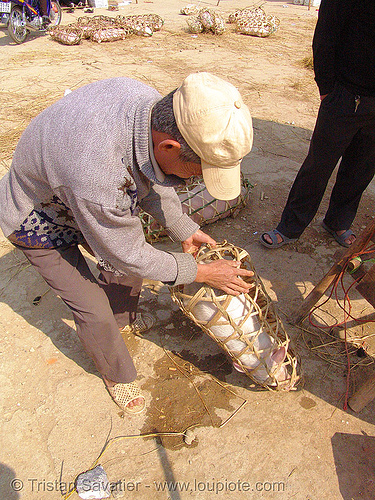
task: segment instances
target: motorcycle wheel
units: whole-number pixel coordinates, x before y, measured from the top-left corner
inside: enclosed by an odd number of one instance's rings
[[[23,14],[22,9],[18,6],[13,6],[9,17],[8,26],[8,31],[9,35],[15,43],[20,44],[24,42],[27,36],[27,31],[26,26],[24,26],[22,22],[23,18]]]
[[[50,18],[51,22],[49,26],[56,26],[60,24],[62,17],[62,10],[58,0],[51,0],[50,13]]]

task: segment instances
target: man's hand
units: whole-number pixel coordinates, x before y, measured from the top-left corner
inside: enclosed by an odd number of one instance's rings
[[[195,255],[201,246],[203,244],[207,243],[214,247],[216,245],[216,241],[209,236],[201,230],[197,230],[194,234],[183,242],[182,243],[182,249],[184,253],[190,253]]]
[[[253,285],[245,282],[240,276],[253,276],[254,272],[240,268],[240,262],[221,259],[208,264],[198,264],[198,270],[195,282],[203,282],[208,284],[213,287],[218,288],[231,295],[238,295],[241,293],[246,293]]]

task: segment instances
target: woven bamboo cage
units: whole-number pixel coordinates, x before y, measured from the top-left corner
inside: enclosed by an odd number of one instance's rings
[[[128,36],[129,36],[129,32],[124,29],[120,27],[114,26],[106,26],[108,27],[99,28],[95,29],[91,34],[90,39],[94,42],[100,43],[105,42],[111,42],[119,40],[122,40]]]
[[[56,41],[65,45],[76,45],[80,44],[83,35],[82,31],[79,27],[69,26],[55,26],[47,30],[52,39]]]
[[[217,35],[222,35],[225,30],[225,21],[223,17],[212,9],[204,8],[199,11],[196,17],[187,19],[188,28],[189,32],[194,33],[204,33],[211,32]]]
[[[187,4],[186,6],[180,9],[180,14],[187,15],[197,15],[199,11],[199,8],[194,4]]]
[[[160,31],[164,24],[164,20],[159,15],[155,14],[142,14],[138,15],[132,15],[126,16],[120,15],[116,16],[115,20],[116,24],[119,24],[120,26],[131,27],[136,31],[138,31],[138,26],[142,27],[145,26],[149,27],[153,31]]]
[[[235,199],[227,201],[218,200],[209,195],[206,186],[201,178],[196,178],[190,183],[177,189],[177,193],[181,201],[183,212],[187,214],[197,223],[202,226],[206,225],[227,217],[236,217],[241,209],[246,205],[252,186],[250,182],[246,179],[242,178],[241,195]],[[139,214],[143,227],[146,239],[150,244],[168,235],[165,231],[153,218],[153,217],[145,212]]]
[[[229,23],[236,23],[236,28],[239,33],[247,35],[262,37],[266,37],[277,31],[281,21],[276,16],[267,15],[265,11],[260,7],[246,8],[235,11],[229,17]]]
[[[53,27],[49,31],[51,38],[66,45],[80,44],[81,39],[87,39],[98,43],[122,40],[132,35],[148,36],[152,36],[154,31],[158,31],[162,28],[164,21],[158,14],[143,14],[141,15],[125,16],[119,15],[115,17],[100,15],[91,17],[86,16],[82,16],[77,19],[77,22],[64,26]]]
[[[218,344],[232,360],[235,368],[239,371],[243,372],[255,382],[268,389],[289,391],[294,387],[299,378],[297,371],[297,359],[290,349],[290,339],[278,315],[273,302],[268,295],[260,278],[256,271],[249,254],[244,250],[225,241],[214,248],[207,246],[202,246],[196,257],[197,263],[207,263],[220,259],[229,259],[240,261],[241,267],[253,271],[253,277],[244,279],[253,285],[249,292],[236,297],[226,294],[205,284],[196,284],[185,286],[170,287],[172,299],[178,304],[183,313],[195,323]],[[244,307],[239,318],[233,316],[233,300],[243,300]],[[209,318],[202,319],[202,310],[208,307],[212,311]],[[218,335],[218,329],[226,329],[226,336]],[[274,354],[282,352],[282,357]],[[249,333],[249,324],[253,325]],[[274,361],[273,357],[279,360]]]

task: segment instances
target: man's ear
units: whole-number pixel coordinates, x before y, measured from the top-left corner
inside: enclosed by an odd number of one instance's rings
[[[174,152],[175,153],[179,153],[181,148],[181,144],[177,141],[173,139],[164,139],[158,143],[157,148],[160,151],[166,153]]]

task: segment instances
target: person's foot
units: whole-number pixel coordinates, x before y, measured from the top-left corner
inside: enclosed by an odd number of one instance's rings
[[[261,234],[259,241],[264,246],[272,249],[279,248],[284,245],[297,241],[297,238],[290,238],[286,236],[281,233],[276,229],[269,231]]]
[[[356,238],[355,234],[353,233],[351,233],[348,237],[344,239],[344,242],[349,246],[351,245],[355,242]],[[346,231],[347,230],[339,230],[341,231],[336,231],[336,233],[338,236],[342,236]]]
[[[49,16],[43,15],[42,18],[42,25],[46,27],[47,26],[50,24],[51,24],[51,20],[50,20]]]
[[[268,243],[271,245],[273,244],[271,237],[266,233],[263,234],[263,239]],[[278,244],[283,242],[283,239],[280,233],[277,233],[276,235],[276,239]]]
[[[140,413],[144,409],[145,405],[145,398],[141,395],[139,390],[137,386],[134,382],[126,384],[116,383],[108,379],[103,376],[103,379],[108,390],[114,401],[123,409],[129,413]]]
[[[143,313],[137,313],[135,321],[131,324],[119,329],[121,333],[131,333],[137,335],[141,335],[145,333],[151,329],[156,323],[154,316],[148,313],[141,312]]]
[[[343,230],[334,230],[329,227],[323,220],[321,224],[323,228],[323,229],[333,236],[334,239],[342,246],[347,248],[352,245],[355,241],[356,240],[356,236],[355,235],[351,229]]]

